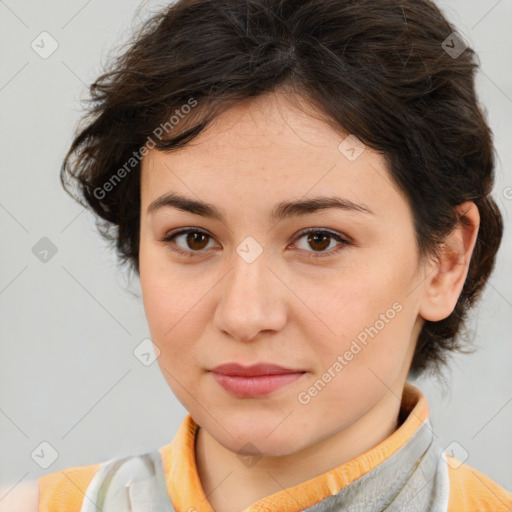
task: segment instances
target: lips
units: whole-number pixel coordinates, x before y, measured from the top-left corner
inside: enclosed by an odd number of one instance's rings
[[[248,366],[244,366],[237,363],[228,363],[217,366],[210,371],[219,374],[228,376],[249,377],[272,375],[280,375],[294,373],[304,373],[306,370],[286,368],[278,365],[267,363],[260,363]]]
[[[211,372],[215,380],[227,391],[232,395],[241,398],[254,398],[263,397],[272,393],[298,380],[306,374],[305,370],[286,368],[281,366],[268,363],[261,363],[249,366],[243,366],[236,363],[229,363],[212,368]]]

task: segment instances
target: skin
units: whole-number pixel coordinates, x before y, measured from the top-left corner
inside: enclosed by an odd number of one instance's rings
[[[151,149],[141,164],[140,279],[145,310],[153,342],[160,349],[159,366],[172,391],[200,426],[196,440],[196,463],[203,488],[215,512],[237,512],[269,495],[322,474],[374,447],[396,430],[402,390],[407,377],[417,337],[425,318],[437,322],[450,314],[462,289],[478,231],[479,215],[473,202],[460,205],[471,225],[455,229],[439,259],[419,261],[411,211],[404,194],[393,184],[381,155],[368,148],[352,162],[337,147],[348,134],[329,125],[300,98],[276,92],[241,102],[215,119],[215,123],[185,147],[167,154]],[[233,397],[217,383],[208,369],[233,360],[245,365],[263,361],[307,371],[300,379],[262,398]],[[271,223],[267,216],[276,203],[322,195],[342,197],[367,206],[374,214],[331,208]],[[365,327],[372,326],[397,302],[402,308],[306,405],[298,400],[348,349]],[[147,214],[148,204],[168,191],[213,204],[225,214],[225,223],[167,206]],[[298,233],[306,227],[332,231],[353,242],[332,253],[341,243],[333,236],[322,245]],[[252,264],[241,258],[235,249],[250,235],[264,251]],[[196,244],[184,235],[164,243],[160,239],[179,228],[198,228],[210,236]],[[238,455],[259,456],[255,465],[246,464]],[[172,251],[174,246],[194,254],[188,258]],[[323,252],[331,256],[307,258]]]
[[[39,509],[39,485],[37,480],[32,481],[22,482],[14,485],[0,486],[0,512],[37,512]]]

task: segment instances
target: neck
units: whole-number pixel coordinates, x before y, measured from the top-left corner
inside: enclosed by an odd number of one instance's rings
[[[394,394],[388,392],[384,398],[363,416],[349,426],[299,451],[287,455],[275,457],[265,456],[259,457],[254,465],[241,460],[239,454],[232,452],[219,443],[202,428],[199,428],[196,437],[196,463],[200,480],[206,496],[215,512],[240,512],[261,499],[280,491],[297,485],[331,470],[353,459],[369,450],[391,435],[397,429],[400,406],[400,402]]]

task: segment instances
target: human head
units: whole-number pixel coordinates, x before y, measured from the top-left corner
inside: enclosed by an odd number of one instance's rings
[[[458,335],[469,307],[476,301],[493,267],[502,232],[501,214],[492,198],[494,160],[491,134],[477,101],[474,88],[475,56],[470,47],[454,59],[440,45],[455,30],[433,3],[425,0],[403,1],[394,0],[336,1],[219,0],[215,1],[180,1],[151,18],[135,36],[131,47],[92,86],[91,118],[76,136],[62,168],[63,182],[68,174],[76,178],[84,201],[104,221],[101,232],[115,243],[120,259],[139,271],[140,174],[140,149],[146,145],[169,151],[189,144],[221,113],[251,97],[278,90],[298,93],[336,128],[353,135],[386,159],[390,176],[408,200],[414,221],[418,254],[423,260],[436,256],[459,219],[456,207],[470,200],[478,206],[480,226],[467,277],[452,313],[440,321],[425,321],[418,338],[411,369],[413,374],[436,369],[450,351],[462,348]]]

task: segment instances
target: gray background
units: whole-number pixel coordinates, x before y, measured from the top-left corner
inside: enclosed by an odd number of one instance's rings
[[[120,0],[54,1],[0,0],[0,125],[1,163],[0,215],[1,236],[0,293],[0,486],[12,485],[67,467],[97,463],[115,456],[152,450],[171,442],[186,412],[175,398],[155,363],[145,367],[132,352],[149,335],[136,278],[128,294],[126,273],[116,267],[115,257],[96,233],[93,218],[64,192],[59,181],[59,168],[80,114],[80,99],[86,97],[86,86],[100,74],[101,64],[115,45],[125,40],[136,20],[144,17],[165,3]],[[450,451],[505,487],[512,490],[512,343],[511,213],[512,209],[512,113],[512,0],[445,0],[437,2],[478,53],[483,67],[476,78],[479,95],[488,112],[498,154],[496,199],[504,214],[507,229],[495,271],[474,314],[475,345],[480,349],[472,356],[455,356],[444,387],[431,378],[416,381],[429,400],[435,431],[443,447],[451,444]],[[43,30],[49,32],[59,45],[53,54],[44,60],[30,46]],[[57,247],[57,253],[44,264],[31,250],[45,236]],[[39,466],[51,463],[52,450],[41,442],[49,442],[59,455],[45,470]]]

